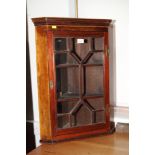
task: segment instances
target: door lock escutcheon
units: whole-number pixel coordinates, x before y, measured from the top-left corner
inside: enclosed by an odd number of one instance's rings
[[[50,80],[50,89],[53,89],[54,85],[52,80]]]

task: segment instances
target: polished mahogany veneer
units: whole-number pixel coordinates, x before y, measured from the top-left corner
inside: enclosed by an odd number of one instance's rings
[[[32,20],[35,26],[36,38],[37,69],[38,87],[39,108],[40,124],[40,133],[41,141],[47,141],[51,142],[93,135],[97,134],[108,133],[110,130],[109,84],[109,41],[108,37],[109,35],[108,30],[112,20],[108,19],[92,19],[68,18],[43,17],[39,18],[33,18]]]

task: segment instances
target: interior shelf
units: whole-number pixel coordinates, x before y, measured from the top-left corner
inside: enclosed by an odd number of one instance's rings
[[[74,100],[72,101],[77,100],[80,98],[79,94],[65,94],[61,96],[59,96],[57,97],[57,101],[60,102],[67,101],[71,101]],[[81,97],[84,99],[90,99],[101,98],[105,96],[102,94],[86,94]]]
[[[74,53],[76,51],[70,50],[63,50],[65,51],[61,50],[55,50],[54,53],[57,54],[62,54],[66,53],[64,54],[70,53]],[[88,52],[93,54],[99,52],[104,52],[104,50],[91,50]]]
[[[97,67],[95,66],[103,66],[103,64],[101,63],[96,63],[92,64],[83,64],[83,66],[89,67],[93,66]]]
[[[58,129],[63,128],[62,129],[66,128],[82,126],[90,125],[101,122],[104,123],[105,114],[104,113],[104,101],[103,96],[104,98],[103,85],[103,54],[104,50],[103,43],[103,38],[95,38],[87,37],[82,39],[74,38],[56,38],[55,43],[55,52],[54,50],[55,56],[56,69],[57,87],[57,111]]]
[[[56,65],[56,69],[57,68],[70,67],[78,67],[80,65],[74,64],[59,64],[61,65]]]

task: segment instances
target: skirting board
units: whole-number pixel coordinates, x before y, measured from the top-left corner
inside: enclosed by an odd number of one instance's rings
[[[120,123],[129,123],[129,108],[128,107],[116,106],[111,106],[110,109],[110,114],[111,112],[110,119],[112,122],[115,122],[115,124]]]

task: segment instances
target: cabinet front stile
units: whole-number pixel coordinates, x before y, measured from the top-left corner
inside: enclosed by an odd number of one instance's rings
[[[51,123],[52,133],[52,137],[53,139],[56,134],[56,128],[57,124],[56,117],[57,106],[56,95],[56,81],[55,76],[56,78],[55,63],[54,50],[53,46],[54,48],[53,38],[53,34],[50,30],[48,33],[47,31],[47,35],[48,49],[48,55],[49,71],[49,78],[50,84],[49,82],[50,96],[50,101],[51,117]]]

